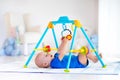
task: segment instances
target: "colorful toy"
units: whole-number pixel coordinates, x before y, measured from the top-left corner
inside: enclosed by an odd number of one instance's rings
[[[16,28],[11,28],[11,33],[10,37],[7,38],[4,42],[1,50],[0,51],[0,55],[11,56],[17,56],[21,55],[20,45],[19,32],[18,27],[14,27]]]
[[[74,53],[78,52],[78,53],[86,55],[88,52],[89,51],[87,47],[86,46],[82,46],[79,50],[71,50],[70,52]]]
[[[69,33],[71,34],[71,36],[67,36],[68,39],[72,39],[72,41],[70,47],[69,57],[68,62],[66,67],[65,72],[69,72],[69,68],[71,59],[72,51],[71,51],[72,49],[74,53],[73,46],[74,46],[74,42],[76,34],[77,29],[80,29],[87,40],[91,47],[94,51],[94,52],[96,55],[96,56],[100,62],[103,68],[106,67],[106,66],[99,55],[97,51],[96,51],[94,46],[88,37],[83,27],[82,28],[82,24],[77,20],[69,20],[67,16],[63,16],[61,17],[60,17],[58,21],[50,21],[47,28],[45,30],[37,44],[36,44],[35,48],[36,50],[41,43],[48,30],[51,29],[52,31],[52,32],[54,39],[55,44],[57,49],[58,49],[58,43],[56,37],[56,35],[54,29],[54,25],[58,24],[62,24],[63,25],[62,28],[63,26],[63,31],[67,29],[65,25],[65,24],[70,23],[73,25],[75,25],[75,27],[73,31],[73,34]],[[35,54],[35,50],[33,50],[27,61],[24,66],[26,68],[31,60],[34,54]],[[85,54],[87,52],[86,47],[84,47],[79,50],[79,51]],[[67,31],[69,31],[68,29]]]
[[[38,51],[40,50],[44,52],[49,53],[53,50],[59,50],[56,48],[51,48],[50,45],[47,45],[42,48],[38,48],[33,50]]]
[[[71,40],[72,39],[72,35],[68,34],[70,35],[64,36],[62,37],[62,41],[64,38],[68,38],[66,39]]]

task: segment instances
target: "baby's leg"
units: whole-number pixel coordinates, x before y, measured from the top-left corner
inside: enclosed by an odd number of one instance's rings
[[[98,58],[93,54],[92,53],[88,53],[87,55],[88,59],[92,60],[94,63],[98,62]],[[100,52],[99,56],[102,58],[102,54]]]
[[[86,55],[82,54],[79,53],[79,62],[83,64],[83,65],[87,65],[87,59]]]

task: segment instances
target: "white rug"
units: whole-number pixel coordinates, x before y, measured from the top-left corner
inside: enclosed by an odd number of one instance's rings
[[[106,68],[102,68],[100,64],[98,63],[89,65],[87,68],[77,68],[71,69],[70,67],[69,71],[71,72],[64,72],[65,69],[58,69],[44,68],[39,68],[32,66],[27,67],[29,68],[23,68],[24,63],[22,62],[14,62],[10,63],[4,64],[0,66],[0,72],[9,72],[24,73],[44,73],[57,74],[55,73],[60,74],[89,74],[93,75],[91,74],[96,75],[119,75],[120,73],[120,62],[108,63]]]

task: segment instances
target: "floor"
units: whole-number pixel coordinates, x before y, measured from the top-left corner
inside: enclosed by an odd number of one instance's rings
[[[105,80],[103,79],[112,80],[118,80],[120,79],[120,75],[105,75],[89,74],[81,74],[77,73],[75,74],[71,74],[67,73],[69,74],[57,73],[58,74],[54,73],[36,73],[32,72],[34,73],[24,72],[8,72],[0,71],[0,80],[9,80],[7,79],[12,80],[19,80],[17,79],[24,80],[97,80],[95,79],[100,80]],[[19,56],[17,57],[0,57],[0,62],[1,66],[3,65],[9,64],[13,62],[18,61],[22,62],[24,65],[24,61],[25,63],[28,57],[26,56],[27,57],[23,56]],[[30,64],[29,66],[35,66],[34,64]],[[10,66],[8,65],[7,67],[11,67],[11,65],[13,66],[15,66],[11,64]],[[34,60],[34,59],[30,62],[32,63]],[[1,67],[0,68],[2,69]]]
[[[8,80],[6,79],[11,80],[120,80],[120,76],[116,75],[86,75],[72,74],[47,74],[41,73],[43,74],[39,73],[37,74],[31,73],[33,74],[29,73],[0,73],[0,79],[3,80]]]

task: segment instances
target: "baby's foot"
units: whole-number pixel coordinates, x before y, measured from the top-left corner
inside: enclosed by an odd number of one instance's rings
[[[94,54],[90,53],[87,55],[88,59],[89,59],[95,63],[98,62],[98,59]],[[100,52],[99,56],[102,58],[102,54]]]

